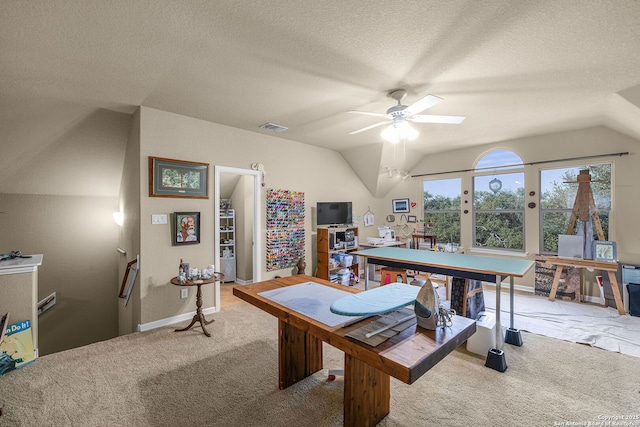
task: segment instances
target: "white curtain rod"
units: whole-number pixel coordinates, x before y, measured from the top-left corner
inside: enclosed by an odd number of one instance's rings
[[[457,170],[453,171],[440,172],[421,174],[411,175],[412,178],[418,177],[438,175],[452,173],[468,172],[472,171],[491,170],[496,170],[511,167],[521,166],[526,165],[535,165],[539,164],[560,162],[565,161],[580,160],[596,158],[615,156],[620,156],[629,155],[629,152],[620,152],[618,153],[613,153],[597,155],[568,158],[550,160],[533,162],[518,164],[505,165],[496,167],[489,167],[470,169]]]

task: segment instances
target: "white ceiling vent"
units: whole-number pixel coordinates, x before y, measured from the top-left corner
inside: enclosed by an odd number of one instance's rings
[[[283,126],[271,123],[265,123],[258,127],[276,132],[281,132],[287,130],[288,128]]]

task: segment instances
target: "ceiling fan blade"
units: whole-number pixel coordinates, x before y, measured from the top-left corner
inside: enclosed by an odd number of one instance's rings
[[[349,113],[361,114],[365,115],[369,115],[379,117],[385,117],[388,115],[384,113],[379,113],[369,112],[354,110],[350,110]]]
[[[351,135],[359,133],[376,127],[387,124],[392,123],[392,120],[385,120],[387,121],[380,122],[366,127],[349,133],[349,135]]]
[[[407,119],[410,121],[418,123],[432,123],[455,124],[459,124],[463,122],[465,118],[464,116],[437,115],[436,115],[414,115]]]
[[[404,112],[405,114],[410,115],[418,114],[426,109],[432,107],[444,99],[433,95],[427,95],[405,109]]]

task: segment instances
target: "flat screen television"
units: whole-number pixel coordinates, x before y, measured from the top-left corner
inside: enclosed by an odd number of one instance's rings
[[[352,202],[317,202],[317,208],[316,212],[317,222],[317,226],[331,226],[351,224],[352,222]]]

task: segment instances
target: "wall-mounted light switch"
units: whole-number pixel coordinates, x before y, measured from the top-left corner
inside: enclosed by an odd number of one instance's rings
[[[152,214],[152,224],[167,224],[167,215],[165,214]]]
[[[189,298],[188,297],[188,289],[186,288],[182,288],[181,291],[181,299]]]

